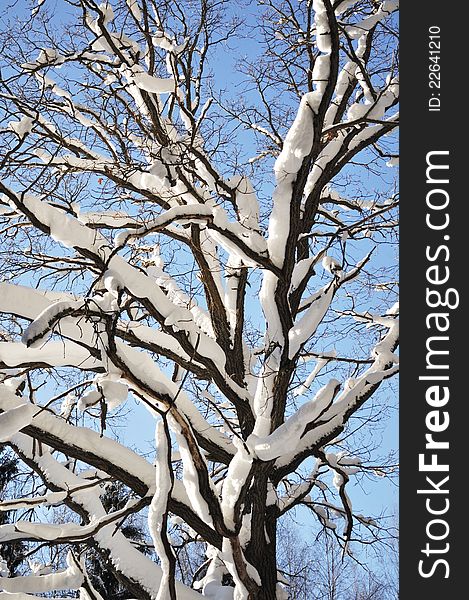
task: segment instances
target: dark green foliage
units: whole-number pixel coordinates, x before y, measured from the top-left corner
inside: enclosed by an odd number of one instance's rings
[[[14,481],[15,477],[18,473],[17,459],[4,447],[0,445],[0,501],[4,499],[7,489]],[[14,541],[7,544],[0,544],[0,560],[4,561],[6,564],[11,576],[17,575],[22,562],[22,558],[27,549],[26,543]],[[6,512],[0,510],[0,526],[12,522],[11,518],[13,511]]]

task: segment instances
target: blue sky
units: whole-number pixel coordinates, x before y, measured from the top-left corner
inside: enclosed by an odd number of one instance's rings
[[[396,485],[383,479],[373,481],[367,480],[351,485],[351,497],[358,512],[375,515],[385,512],[393,512],[397,509],[398,495]],[[231,90],[234,95],[241,93],[242,88],[239,84],[242,78],[236,72],[234,66],[239,55],[253,56],[259,49],[258,43],[254,37],[246,37],[238,42],[232,42],[226,45],[223,52],[219,52],[214,58],[215,79],[216,87],[226,87]],[[133,400],[129,400],[125,410],[131,408],[126,416],[126,428],[118,429],[121,440],[143,449],[149,449],[152,445],[154,433],[154,423],[144,408],[137,405]],[[375,441],[379,447],[379,451],[382,455],[398,447],[398,422],[396,410],[392,410],[391,415],[379,432],[375,433]],[[46,5],[54,9],[55,20],[59,23],[64,17],[63,11],[65,3],[46,0]],[[397,259],[388,250],[380,254],[380,260],[384,265]],[[242,139],[246,146],[248,153],[255,154],[255,149],[250,136],[245,135]],[[390,405],[396,405],[396,399],[392,397],[396,391],[387,387],[381,394],[388,396]],[[14,7],[17,15],[25,14],[25,20],[28,14],[23,1]],[[383,185],[382,181],[377,178],[371,178],[367,185],[379,190]],[[253,18],[251,14],[252,8],[248,4],[247,8],[243,9],[243,14],[250,23]],[[271,182],[266,182],[264,192],[271,186]],[[239,11],[238,4],[234,11]]]
[[[215,75],[215,87],[229,89],[234,96],[244,92],[245,86],[242,85],[243,77],[236,71],[235,64],[243,56],[251,58],[261,51],[259,40],[253,34],[234,39],[219,47],[219,51],[211,57],[211,62]],[[397,495],[395,485],[382,480],[374,483],[368,482],[363,492],[360,485],[355,485],[354,495],[366,511],[379,512],[385,507],[397,503]],[[394,416],[387,420],[385,428],[380,431],[380,449],[384,453],[388,450],[397,448],[398,440],[398,425],[397,416],[394,410]],[[145,419],[143,411],[139,410],[132,417],[130,431],[135,431],[135,440],[147,439],[151,440],[153,436],[153,425],[149,419]],[[229,10],[236,16],[243,18],[248,26],[255,24],[257,10],[254,2],[248,1],[241,4],[230,4]],[[44,7],[50,9],[58,26],[67,19],[71,11],[70,7],[64,2],[53,0],[45,0]],[[28,2],[22,0],[15,4],[15,11],[6,11],[3,17],[13,18],[18,15],[20,19],[29,20],[29,6],[35,6],[36,1]],[[241,133],[239,137],[245,146],[247,154],[256,154],[252,136]],[[383,188],[383,182],[378,178],[371,175],[367,185],[372,193],[374,188],[378,190]],[[385,265],[397,259],[386,250],[380,256],[380,262]],[[272,186],[272,181],[265,180],[263,192],[268,193]],[[387,179],[391,179],[395,173],[390,173]],[[249,94],[251,100],[254,94]]]

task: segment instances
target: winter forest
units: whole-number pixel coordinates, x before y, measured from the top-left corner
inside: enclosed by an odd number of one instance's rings
[[[396,453],[380,443],[396,406],[398,359],[397,248],[398,2],[393,0],[130,0],[4,0],[0,24],[0,600],[60,599],[101,600],[396,600],[397,590],[389,565],[395,563],[397,525],[390,505],[387,514],[364,513],[358,491],[392,485],[398,475]]]

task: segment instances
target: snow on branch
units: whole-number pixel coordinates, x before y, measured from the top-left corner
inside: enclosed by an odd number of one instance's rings
[[[14,435],[31,423],[35,415],[40,409],[32,403],[23,403],[0,414],[0,443],[5,443]]]
[[[109,553],[109,557],[115,569],[126,578],[143,593],[156,596],[160,585],[161,577],[161,568],[151,560],[134,548],[127,538],[115,526],[111,524],[97,529],[93,537],[98,546]],[[18,449],[21,456],[35,463],[44,480],[56,488],[66,491],[90,518],[99,519],[104,519],[108,518],[94,486],[84,486],[81,478],[54,459],[50,453],[46,451],[40,457],[34,450],[34,443],[22,434],[18,434],[12,442],[13,447]],[[176,586],[179,597],[185,600],[195,600],[199,596],[177,581]],[[41,536],[44,530],[38,525],[30,524],[32,531]],[[76,561],[75,564],[77,581],[80,577],[80,586],[83,581],[83,572],[79,570]],[[7,581],[14,581],[15,577]]]
[[[369,367],[354,379],[350,378],[345,382],[344,389],[323,413],[319,422],[313,427],[307,427],[307,433],[302,437],[301,442],[294,451],[284,454],[277,462],[278,466],[282,467],[295,462],[295,458],[308,448],[313,448],[324,439],[333,439],[343,428],[349,415],[361,405],[380,385],[386,379],[397,373],[398,369],[398,358],[394,351],[397,346],[399,337],[399,326],[398,319],[394,316],[381,317],[377,315],[365,315],[361,318],[368,320],[372,324],[384,327],[387,331],[380,341],[373,347],[371,354],[372,361]]]
[[[57,590],[70,589],[75,590],[80,588],[84,580],[83,574],[78,566],[77,561],[70,551],[67,555],[67,569],[46,575],[37,576],[33,575],[9,578],[2,578],[1,585],[4,591],[11,593],[22,593],[38,592],[43,593]]]
[[[26,329],[22,337],[22,342],[29,348],[38,348],[43,344],[44,338],[52,329],[55,323],[68,316],[73,315],[84,306],[84,300],[79,300],[75,301],[59,301],[50,305],[36,317],[32,323]]]
[[[151,534],[155,549],[161,561],[162,579],[158,593],[157,600],[163,600],[176,598],[174,585],[175,569],[175,558],[169,542],[167,532],[168,518],[167,514],[168,508],[168,502],[173,484],[174,476],[171,469],[171,453],[169,443],[169,430],[165,421],[159,420],[156,426],[155,439],[157,451],[156,466],[156,491],[151,501],[148,514],[149,529]]]
[[[290,455],[296,452],[308,427],[314,426],[314,422],[320,419],[331,405],[340,387],[340,382],[336,379],[331,379],[327,384],[320,389],[313,399],[304,403],[299,409],[271,434],[264,438],[260,438],[254,434],[249,437],[247,442],[257,456],[262,460],[266,461],[275,459],[286,453]]]
[[[87,428],[81,428],[70,425],[50,412],[36,405],[30,405],[35,408],[34,415],[27,425],[31,424],[37,431],[36,435],[40,437],[41,431],[51,440],[55,440],[68,449],[73,449],[77,452],[81,452],[94,462],[93,455],[98,464],[100,460],[107,465],[109,469],[119,469],[129,474],[129,482],[135,480],[134,487],[144,493],[153,486],[152,467],[145,459],[119,443],[109,438],[102,437],[97,433]],[[25,405],[24,400],[15,395],[6,385],[0,385],[0,410],[5,411],[2,415],[7,415],[10,411]]]
[[[39,345],[35,348],[26,348],[23,343],[15,342],[0,342],[0,366],[3,368],[17,368],[30,366],[59,367],[66,366],[77,367],[94,371],[102,369],[102,363],[93,356],[91,356],[89,351],[76,345],[68,344],[64,344],[60,342],[49,342],[43,346]]]

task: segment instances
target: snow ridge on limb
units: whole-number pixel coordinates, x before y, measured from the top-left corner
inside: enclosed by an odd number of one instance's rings
[[[162,420],[156,424],[155,440],[157,449],[156,462],[156,491],[152,499],[148,513],[148,523],[155,550],[160,558],[163,575],[158,592],[157,600],[171,600],[176,597],[176,591],[174,586],[175,566],[175,558],[169,542],[166,528],[168,519],[168,502],[174,478],[171,467],[171,450],[169,446],[169,431],[166,422]]]
[[[253,461],[253,457],[246,444],[237,437],[233,437],[233,443],[237,451],[230,463],[226,477],[223,483],[222,496],[222,509],[224,518],[227,525],[230,529],[235,530],[235,522],[239,522],[239,512],[241,507],[238,507],[238,514],[235,519],[235,512],[242,493],[250,483],[250,477]]]
[[[36,413],[40,410],[36,405],[29,403],[21,403],[21,404],[2,413],[0,413],[0,443],[4,443],[21,430],[31,424],[32,421]]]
[[[269,222],[269,235],[267,244],[271,260],[279,267],[283,267],[285,248],[290,230],[290,204],[293,191],[293,184],[305,158],[310,154],[314,139],[314,115],[318,109],[322,95],[317,92],[311,92],[302,98],[296,117],[284,140],[282,151],[276,161],[274,168],[277,184],[273,197],[273,205],[272,212]]]
[[[267,461],[275,459],[286,453],[290,454],[295,452],[303,437],[308,428],[313,426],[315,421],[322,417],[330,406],[341,385],[337,379],[331,379],[328,383],[319,390],[312,400],[305,402],[296,412],[271,434],[263,439],[255,435],[251,435],[247,441],[248,445],[261,460]]]
[[[133,379],[133,383],[143,383],[160,394],[172,397],[177,390],[171,391],[176,386],[166,378],[149,357],[119,343],[116,348],[118,358],[123,364],[127,371],[135,375],[138,371],[138,377]],[[59,315],[75,311],[84,305],[83,301],[59,301],[46,308],[33,322],[28,328],[23,338],[28,343],[32,340],[42,339],[46,332],[43,330],[49,330],[51,326],[51,321]],[[209,433],[212,427],[202,419],[200,413],[191,406],[184,393],[180,393],[178,403],[181,407],[184,414],[190,418],[193,426],[206,437]],[[180,309],[178,313],[175,308],[171,315],[172,323],[167,316],[166,324],[176,327],[177,326],[186,329],[193,324],[191,312]],[[202,354],[219,363],[220,354],[215,348],[216,343],[206,336],[200,343],[195,343]],[[230,446],[220,433],[212,437],[215,445],[221,443],[225,451],[230,451]],[[140,366],[143,362],[146,366],[147,372],[153,372],[155,377],[150,384]],[[163,387],[155,387],[155,382],[167,382],[162,384]],[[224,373],[224,368],[220,364],[220,368]],[[114,278],[118,273],[114,271]],[[132,361],[129,367],[128,360]]]
[[[308,448],[312,448],[322,443],[323,439],[332,439],[341,432],[350,413],[355,411],[379,386],[383,381],[397,373],[398,369],[397,363],[399,358],[393,353],[399,341],[399,320],[394,316],[382,317],[371,315],[364,315],[363,318],[375,324],[385,327],[388,331],[374,347],[371,354],[372,361],[369,367],[355,379],[348,379],[345,383],[342,393],[338,395],[334,403],[325,410],[320,419],[311,429],[307,427],[300,443],[294,451],[285,454],[277,460],[277,466],[282,468],[296,461]]]
[[[142,299],[147,299],[167,325],[174,325],[189,333],[197,331],[197,335],[189,335],[187,341],[193,348],[196,340],[201,339],[197,350],[202,356],[216,362],[223,372],[224,368],[220,361],[225,354],[215,341],[202,332],[195,323],[192,314],[187,310],[182,312],[180,307],[175,306],[163,292],[156,282],[117,255],[111,255],[111,251],[105,239],[79,221],[47,203],[36,198],[28,197],[26,203],[11,191],[6,188],[13,201],[24,207],[33,216],[33,220],[42,228],[46,228],[52,237],[67,246],[86,253],[87,257],[91,253],[99,265],[108,262],[108,268],[114,273],[119,285],[137,298]]]
[[[98,530],[93,537],[99,547],[108,552],[113,567],[127,580],[129,585],[134,586],[135,594],[144,594],[144,598],[156,598],[161,580],[161,568],[148,558],[137,550],[133,546],[120,531],[115,529],[112,523]],[[17,449],[22,457],[35,464],[36,468],[44,480],[56,488],[67,492],[74,504],[79,506],[91,519],[104,518],[106,513],[99,498],[99,493],[95,486],[83,485],[84,481],[53,458],[49,452],[44,452],[40,457],[34,450],[34,443],[23,434],[18,434],[12,441],[12,446]],[[196,600],[197,594],[177,581],[176,586],[179,597],[185,600]],[[83,583],[83,575],[81,571],[78,576]],[[37,533],[40,540],[40,528]]]
[[[143,496],[153,489],[154,483],[154,472],[152,467],[145,459],[126,447],[109,438],[102,437],[97,433],[87,428],[82,428],[70,425],[47,411],[41,410],[33,419],[29,435],[36,439],[44,439],[53,447],[70,455],[85,458],[89,463],[107,471],[109,475],[115,474],[123,479],[127,485]],[[173,486],[171,497],[171,507],[176,513],[181,512],[190,520],[191,503],[181,482],[176,480]],[[24,405],[24,401],[3,385],[0,388],[0,409],[6,412]],[[200,522],[197,518],[191,525],[198,530]],[[41,408],[36,406],[36,411]]]
[[[38,405],[34,405],[36,413],[30,422],[31,426],[37,430],[38,438],[41,431],[55,439],[60,440],[65,447],[70,446],[90,454],[94,454],[99,457],[132,476],[140,483],[135,484],[138,490],[144,493],[153,486],[153,471],[151,465],[143,458],[124,446],[109,438],[102,437],[97,433],[87,428],[82,428],[71,425],[47,410],[42,410]],[[16,395],[5,385],[0,385],[0,409],[6,414],[11,410],[21,407],[26,406],[24,400]]]
[[[305,311],[303,316],[299,318],[292,328],[289,332],[289,358],[293,358],[304,346],[307,341],[313,336],[319,325],[323,320],[326,313],[330,307],[336,293],[342,285],[344,285],[358,277],[364,267],[369,261],[371,257],[371,252],[366,257],[359,261],[355,267],[344,273],[337,261],[328,256],[324,256],[323,261],[323,267],[334,276],[333,281],[326,285],[300,304],[300,309]]]
[[[116,346],[116,354],[125,372],[132,376],[132,382],[136,388],[161,402],[161,410],[169,410],[173,413],[180,413],[183,419],[190,423],[191,427],[202,437],[213,442],[214,447],[218,447],[226,452],[233,453],[231,444],[226,436],[217,430],[205,420],[184,391],[164,374],[147,354],[140,352],[119,342]]]
[[[174,584],[175,574],[175,558],[169,542],[167,533],[168,511],[168,503],[174,479],[171,466],[171,453],[168,427],[164,420],[159,420],[156,426],[155,439],[157,451],[156,464],[156,490],[151,501],[148,514],[149,528],[156,551],[161,561],[162,579],[156,600],[171,600],[177,597]]]
[[[58,301],[50,305],[40,313],[26,329],[22,337],[22,342],[29,348],[38,348],[43,344],[44,336],[48,334],[55,322],[69,315],[73,315],[84,306],[84,300],[77,300],[75,301]]]
[[[25,348],[24,344],[17,342],[0,342],[0,368],[18,368],[30,366],[58,367],[65,366],[77,367],[93,371],[102,369],[101,362],[95,357],[90,354],[89,350],[70,344],[64,348],[64,344],[60,342],[48,342],[47,345],[35,348]]]
[[[170,209],[163,214],[159,216],[147,223],[142,227],[129,231],[124,231],[117,235],[115,239],[115,244],[117,247],[125,244],[130,238],[139,237],[153,233],[162,229],[176,220],[189,221],[194,220],[205,220],[209,218],[213,218],[213,208],[207,205],[199,204],[186,206],[177,206]]]
[[[2,578],[1,585],[5,592],[13,593],[28,593],[32,592],[43,593],[49,592],[57,590],[68,589],[76,590],[80,588],[84,580],[83,572],[78,568],[78,566],[75,558],[70,551],[67,555],[67,569],[60,572],[44,575],[36,576],[32,575],[9,578]]]

